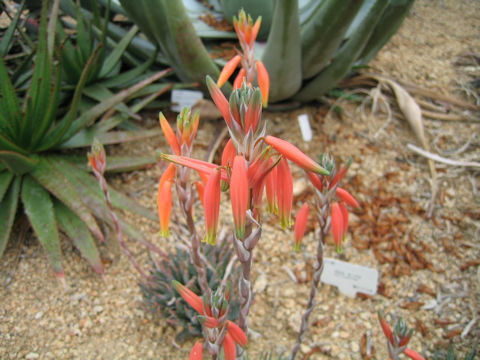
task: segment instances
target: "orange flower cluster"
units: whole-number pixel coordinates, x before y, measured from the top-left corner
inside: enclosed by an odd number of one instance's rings
[[[388,347],[389,356],[396,359],[401,352],[413,360],[426,360],[419,353],[413,350],[406,347],[413,333],[413,330],[408,329],[403,319],[401,318],[397,320],[395,325],[394,332],[391,328],[380,310],[378,314],[380,325],[384,334],[388,341],[387,343]]]
[[[233,20],[235,30],[243,52],[231,58],[223,68],[216,84],[221,87],[225,84],[239,65],[242,65],[234,81],[233,85],[234,89],[239,89],[245,80],[247,85],[251,87],[256,74],[259,87],[261,91],[263,106],[267,106],[270,82],[268,73],[264,65],[261,61],[254,59],[254,45],[261,23],[261,16],[253,23],[252,19],[249,15],[247,16],[243,9],[239,13],[239,17]]]
[[[185,301],[200,314],[199,316],[199,320],[206,328],[219,328],[219,330],[226,329],[222,344],[225,358],[227,360],[235,360],[236,356],[236,344],[242,347],[246,347],[248,345],[248,341],[247,337],[237,324],[229,320],[221,320],[224,316],[228,305],[223,302],[218,313],[218,317],[213,317],[213,312],[211,308],[204,303],[203,299],[194,293],[189,289],[177,281],[173,281],[173,285]],[[193,347],[190,353],[190,360],[201,360],[203,353],[203,342],[197,342]]]
[[[322,177],[315,173],[307,170],[307,177],[323,199],[330,199],[335,194],[337,201],[332,201],[330,211],[331,223],[330,223],[332,235],[338,252],[342,251],[341,245],[345,238],[348,228],[349,215],[348,214],[347,205],[355,209],[360,208],[359,204],[353,196],[346,190],[338,186],[339,183],[347,173],[349,163],[337,172],[332,171],[332,174],[328,177]],[[300,250],[301,241],[306,228],[308,217],[308,205],[304,205],[297,215],[295,226],[295,250]],[[324,166],[328,168],[333,167],[332,161],[327,160]],[[324,181],[326,184],[324,187]]]

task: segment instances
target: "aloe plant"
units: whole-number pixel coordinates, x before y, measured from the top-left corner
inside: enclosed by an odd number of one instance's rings
[[[76,157],[58,149],[78,146],[82,141],[89,144],[88,135],[108,139],[112,134],[108,132],[118,121],[114,117],[91,126],[100,115],[147,85],[163,77],[169,71],[163,71],[101,102],[79,114],[79,104],[82,92],[93,66],[99,55],[98,49],[91,54],[82,72],[70,103],[64,112],[61,100],[62,73],[60,61],[56,61],[53,50],[48,44],[53,44],[54,37],[50,35],[56,21],[50,21],[47,31],[47,1],[42,4],[42,13],[39,30],[38,46],[35,52],[33,72],[25,94],[16,90],[3,57],[0,57],[0,257],[4,251],[11,234],[17,211],[22,204],[27,217],[38,239],[45,250],[55,275],[60,278],[64,277],[59,238],[59,228],[70,238],[96,272],[102,273],[103,267],[94,238],[105,241],[96,219],[112,222],[97,183],[86,171],[86,158],[81,157],[81,165]],[[125,196],[112,190],[112,201],[114,205],[156,219],[154,215]],[[131,166],[131,158],[112,158],[113,168],[119,170],[125,164]],[[121,219],[120,224],[127,235],[141,238],[140,234]],[[136,164],[154,161],[153,157],[138,160]],[[74,139],[83,132],[84,138]]]
[[[226,1],[210,0],[214,10],[204,7],[202,11],[213,11],[214,15],[223,10],[228,18],[237,13],[243,5],[253,14],[260,15],[267,20],[263,31],[269,29],[267,43],[257,43],[256,49],[272,78],[270,97],[271,102],[290,100],[305,102],[318,99],[327,92],[335,87],[357,65],[367,64],[380,49],[397,30],[413,4],[413,0],[346,0],[340,2],[336,0],[284,0],[256,2],[249,0]],[[157,0],[143,0],[134,2],[126,0],[119,0],[126,12],[131,18],[149,38],[160,46],[163,53],[183,81],[198,81],[203,84],[206,74],[218,77],[214,61],[210,59],[207,52],[215,38],[219,41],[231,36],[232,32],[222,32],[217,30],[203,31],[198,19],[193,18],[191,8],[202,7],[191,0],[175,1]],[[205,40],[202,44],[201,37]]]

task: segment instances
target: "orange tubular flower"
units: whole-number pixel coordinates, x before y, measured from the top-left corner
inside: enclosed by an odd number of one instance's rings
[[[265,186],[267,202],[267,211],[273,214],[278,212],[277,203],[276,193],[277,177],[277,167],[275,167],[267,174],[266,178],[266,182]],[[272,163],[274,161],[270,159]]]
[[[349,161],[346,166],[344,166],[338,171],[330,182],[329,187],[329,189],[333,188],[339,181],[341,181],[346,174],[350,165],[351,161]]]
[[[171,213],[172,199],[172,194],[171,189],[175,172],[175,165],[170,163],[167,169],[163,173],[159,181],[157,196],[157,206],[160,225],[160,235],[164,237],[169,237],[169,222]]]
[[[349,192],[342,188],[337,188],[336,190],[336,194],[340,200],[344,201],[346,204],[354,208],[360,208],[360,206],[358,202],[355,199]]]
[[[295,236],[295,243],[294,248],[296,251],[300,251],[301,247],[301,241],[305,233],[307,222],[308,221],[309,207],[307,203],[306,203],[304,204],[303,204],[297,215],[295,222],[294,234]]]
[[[332,233],[336,246],[336,250],[339,254],[342,250],[341,246],[342,242],[344,225],[343,224],[343,217],[342,212],[338,203],[333,203],[331,207],[331,223]]]
[[[203,343],[201,342],[196,342],[194,346],[192,348],[190,353],[189,360],[202,360],[203,358]]]
[[[211,329],[216,328],[219,326],[218,320],[216,318],[209,316],[205,316],[199,315],[198,318],[199,322],[206,327]]]
[[[242,84],[244,79],[245,79],[246,73],[245,69],[243,68],[241,68],[234,81],[233,87],[234,89],[235,90],[241,87]]]
[[[296,164],[306,170],[321,174],[327,175],[330,173],[325,169],[323,168],[294,145],[282,139],[271,136],[266,136],[264,139],[265,143],[273,147],[277,151]]]
[[[229,106],[229,104],[226,98],[220,89],[215,83],[211,77],[207,75],[206,80],[207,86],[212,99],[224,118],[229,128],[231,125]]]
[[[220,171],[215,170],[210,176],[207,182],[204,192],[204,211],[205,217],[206,233],[205,237],[203,241],[213,245],[215,244],[218,225],[220,205],[220,191],[221,193],[220,184]]]
[[[262,108],[261,100],[262,101],[261,95],[261,91],[256,89],[253,96],[250,98],[245,115],[244,122],[245,122],[244,126],[245,134],[248,132],[251,127],[253,131],[255,131],[259,120]]]
[[[229,320],[228,319],[226,325],[228,333],[236,343],[242,347],[243,347],[247,346],[248,342],[247,336],[245,334],[241,328],[235,323]]]
[[[172,200],[172,194],[171,190],[172,182],[168,180],[159,185],[157,200],[158,213],[160,225],[160,236],[165,237],[169,237],[169,222],[171,214]]]
[[[237,151],[233,142],[231,138],[230,138],[224,148],[222,154],[221,165],[225,167],[230,167],[233,165],[233,161],[237,153]]]
[[[232,209],[234,220],[236,237],[239,239],[243,238],[245,232],[246,214],[248,208],[249,192],[247,173],[246,162],[244,156],[237,155],[234,160],[230,183],[230,194]]]
[[[188,167],[195,170],[200,173],[200,172],[208,175],[209,176],[214,172],[220,171],[222,180],[229,181],[225,169],[218,169],[218,165],[204,161],[184,156],[171,155],[167,154],[161,154],[161,158],[167,161],[180,165]]]
[[[349,217],[347,208],[343,202],[340,202],[339,205],[342,214],[343,222],[343,235],[342,240],[345,240],[346,235],[348,228]]]
[[[180,155],[180,147],[179,145],[175,134],[164,115],[160,111],[159,119],[160,117],[160,124],[163,132],[167,141],[175,155]]]
[[[268,153],[264,153],[259,156],[249,165],[247,175],[248,173],[248,180],[251,187],[255,187],[259,182],[264,180],[267,173],[271,164],[268,157]]]
[[[264,65],[261,61],[257,60],[256,63],[257,75],[257,79],[262,95],[262,99],[263,105],[265,108],[268,104],[269,91],[270,83],[269,75]]]
[[[173,181],[176,169],[175,164],[171,163],[170,163],[165,170],[160,178],[159,183],[159,189],[161,188],[166,181]]]
[[[223,347],[224,355],[225,360],[235,360],[236,358],[236,348],[235,343],[230,334],[227,332],[224,337],[223,343]]]
[[[282,157],[280,161],[277,166],[277,187],[276,185],[277,195],[278,209],[282,228],[288,228],[291,224],[291,212],[293,197],[293,182],[291,172],[286,158]]]
[[[384,334],[389,341],[392,345],[394,344],[393,335],[392,331],[388,323],[384,317],[383,318],[383,314],[380,310],[378,313],[378,315],[379,321],[382,328]]]
[[[404,354],[410,358],[414,360],[425,360],[423,356],[420,355],[420,354],[413,350],[408,348],[407,347],[404,351]]]
[[[308,171],[306,171],[307,176],[310,181],[314,186],[316,188],[320,191],[322,191],[323,185],[322,181],[319,176],[315,173]]]
[[[172,283],[174,287],[184,300],[193,308],[199,313],[203,315],[204,315],[204,307],[203,300],[189,289],[177,281],[173,279]]]
[[[199,199],[203,206],[204,202],[204,192],[205,188],[204,183],[200,181],[199,181],[194,182],[194,183],[196,187]]]
[[[239,65],[242,58],[242,56],[240,55],[236,55],[226,63],[221,72],[219,77],[217,81],[217,85],[218,87],[222,87],[230,77],[234,71],[238,66]]]

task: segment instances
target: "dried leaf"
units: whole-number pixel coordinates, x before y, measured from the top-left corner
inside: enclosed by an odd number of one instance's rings
[[[446,339],[451,339],[461,334],[462,330],[460,329],[455,329],[443,335],[443,338]]]
[[[417,289],[417,292],[419,292],[427,294],[433,297],[436,297],[436,292],[428,286],[424,284],[420,284]]]
[[[400,305],[401,308],[406,309],[413,310],[417,310],[424,305],[424,302],[416,301],[414,302],[406,302]]]
[[[429,334],[428,330],[426,326],[423,322],[418,319],[416,319],[416,330],[421,333],[423,337],[427,337]]]

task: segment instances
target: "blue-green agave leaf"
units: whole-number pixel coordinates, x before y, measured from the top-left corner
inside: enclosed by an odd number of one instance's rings
[[[300,28],[298,12],[298,2],[289,0],[278,0],[275,6],[275,10],[270,32],[265,50],[263,54],[262,60],[270,76],[270,86],[269,101],[274,102],[283,100],[288,98],[297,92],[300,88],[302,81],[301,58],[301,43]]]

